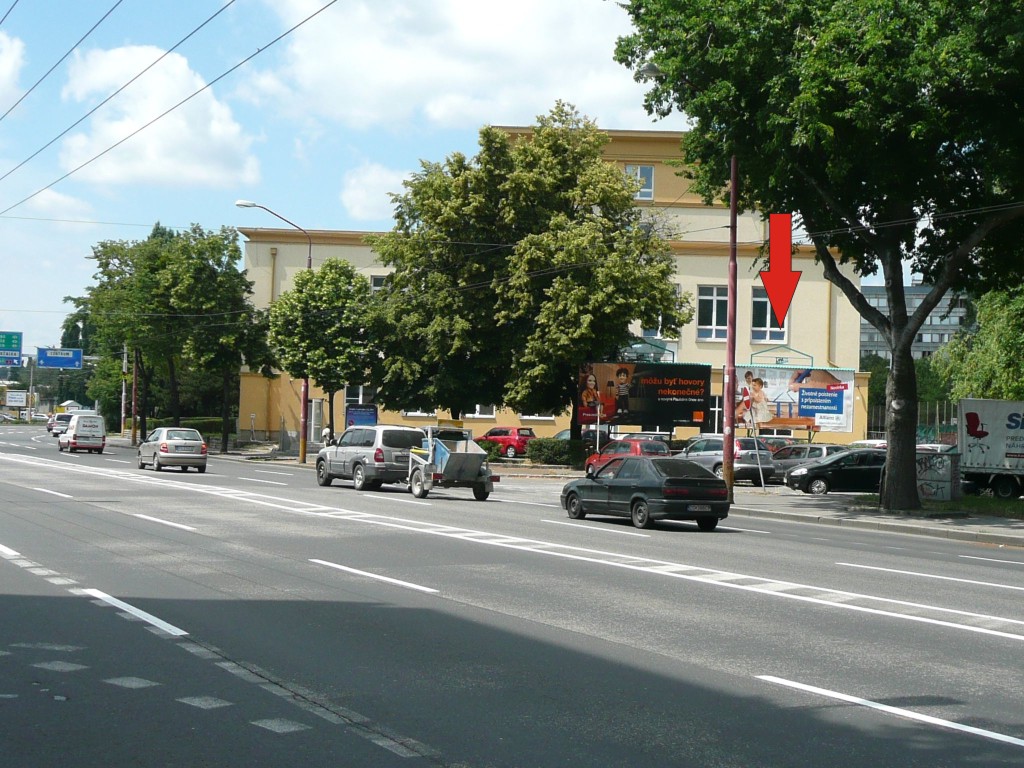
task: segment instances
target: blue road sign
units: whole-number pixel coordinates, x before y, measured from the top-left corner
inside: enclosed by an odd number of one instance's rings
[[[42,368],[82,369],[83,354],[81,349],[55,349],[37,348],[37,367]]]

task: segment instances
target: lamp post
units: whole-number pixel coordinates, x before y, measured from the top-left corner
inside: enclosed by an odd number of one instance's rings
[[[309,401],[309,378],[307,374],[302,380],[301,393],[300,397],[301,401],[299,445],[299,453],[298,462],[304,464],[306,461]],[[306,236],[308,243],[306,266],[307,271],[312,269],[312,238],[308,231],[266,206],[247,200],[237,200],[235,206],[243,208],[258,208],[263,210],[300,231]]]

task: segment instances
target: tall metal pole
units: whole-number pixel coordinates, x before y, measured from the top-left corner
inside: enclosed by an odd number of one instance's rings
[[[736,155],[731,157],[730,202],[730,241],[728,273],[727,324],[726,364],[723,382],[724,431],[723,452],[723,475],[729,491],[730,500],[733,498],[734,474],[735,399],[736,379],[735,357],[736,351],[737,272],[737,215],[738,170]]]
[[[306,463],[309,401],[309,378],[307,374],[302,380],[300,398],[301,402],[299,446],[298,462]],[[300,231],[306,236],[308,243],[306,266],[307,271],[312,269],[312,238],[308,231],[266,206],[248,200],[239,200],[234,204],[239,207],[252,208],[260,208]]]

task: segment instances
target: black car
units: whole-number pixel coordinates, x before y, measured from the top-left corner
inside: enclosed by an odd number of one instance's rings
[[[789,469],[785,477],[786,485],[792,489],[814,494],[824,494],[830,491],[852,491],[875,492],[879,491],[886,458],[886,451],[877,449],[858,449],[843,451],[823,459]]]
[[[573,480],[563,487],[560,497],[561,504],[571,519],[582,519],[588,515],[606,515],[630,517],[637,528],[649,528],[654,520],[683,520],[696,521],[700,531],[714,531],[719,520],[727,517],[730,505],[728,490],[724,481],[705,468],[689,460],[667,457],[625,456],[611,460],[591,477]]]

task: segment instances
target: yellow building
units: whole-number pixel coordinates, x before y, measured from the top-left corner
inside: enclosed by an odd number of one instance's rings
[[[689,184],[670,163],[679,160],[681,133],[664,131],[610,131],[605,158],[643,181],[636,202],[659,234],[671,243],[679,290],[692,295],[698,313],[677,339],[662,338],[655,329],[636,328],[636,351],[643,359],[706,364],[712,367],[713,412],[709,427],[717,431],[722,427],[722,384],[726,353],[725,300],[727,296],[730,243],[729,210],[724,204],[706,205],[688,190]],[[842,294],[824,278],[810,247],[799,248],[793,256],[793,269],[803,273],[783,327],[776,326],[759,275],[759,253],[768,229],[758,213],[740,213],[737,231],[737,289],[736,366],[741,377],[743,368],[773,366],[844,369],[854,383],[852,432],[829,433],[829,439],[843,443],[866,437],[867,374],[855,374],[859,360],[860,317]],[[329,259],[345,259],[377,286],[388,273],[364,241],[369,232],[308,230],[308,236],[297,229],[239,227],[244,238],[244,266],[254,285],[254,305],[263,309],[292,287],[296,272],[305,269],[309,255],[314,269]],[[273,380],[243,371],[240,390],[239,435],[275,439],[285,433],[296,439],[299,426],[300,382],[282,374]],[[483,403],[463,418],[478,436],[493,426],[531,426],[539,436],[549,436],[569,426],[569,416],[535,416],[518,414]],[[323,393],[311,384],[307,440],[317,442],[327,414]],[[372,402],[372,393],[352,387],[335,401],[335,432],[340,431],[346,404]],[[380,412],[380,422],[424,425],[447,413]],[[529,128],[506,127],[510,134],[529,134]],[[845,266],[841,268],[857,286],[860,279]],[[678,428],[678,437],[688,436]]]

